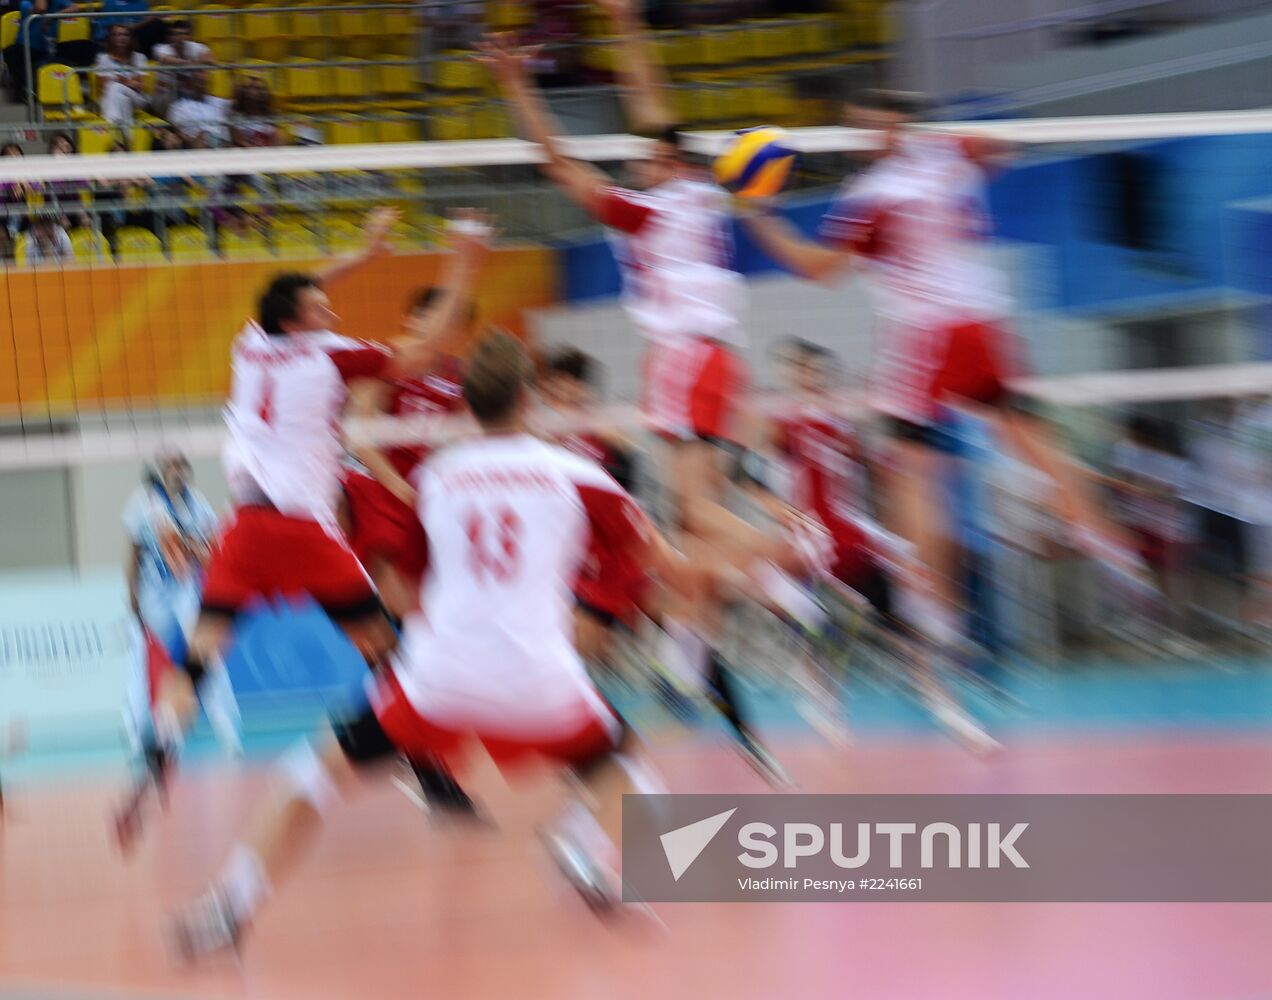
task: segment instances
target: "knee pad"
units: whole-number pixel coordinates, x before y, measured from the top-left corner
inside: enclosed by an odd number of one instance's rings
[[[320,816],[325,815],[334,805],[339,797],[339,792],[312,746],[306,741],[288,751],[279,763],[279,775],[285,786],[292,795],[309,803]]]

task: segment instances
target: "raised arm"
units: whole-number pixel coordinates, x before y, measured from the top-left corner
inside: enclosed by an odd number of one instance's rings
[[[448,227],[452,248],[440,283],[441,293],[432,307],[421,317],[407,323],[408,338],[397,345],[395,364],[400,373],[408,375],[420,374],[428,370],[436,359],[440,344],[464,323],[472,304],[477,283],[497,232],[486,215],[470,210],[457,214]]]
[[[754,211],[744,217],[744,224],[751,235],[766,253],[785,270],[814,281],[829,281],[851,266],[853,254],[850,250],[823,244],[807,238],[788,222],[772,213]]]
[[[656,131],[675,125],[675,117],[666,102],[667,82],[652,46],[647,29],[637,9],[638,0],[598,0],[598,4],[608,15],[619,39],[617,64],[623,99],[631,128],[638,131]]]
[[[416,501],[416,492],[413,486],[403,477],[381,448],[351,436],[347,443],[354,456],[372,476],[402,502],[413,508]],[[389,385],[381,380],[368,379],[355,382],[350,388],[348,415],[359,420],[375,418],[386,412],[389,399]]]
[[[390,253],[389,238],[392,228],[400,218],[399,210],[388,207],[382,207],[374,210],[367,216],[364,226],[367,236],[366,244],[360,251],[336,260],[319,271],[317,275],[319,282],[324,285],[336,282],[375,259]]]
[[[533,81],[529,66],[536,50],[519,48],[508,35],[488,35],[480,45],[480,61],[489,68],[505,97],[516,113],[526,138],[542,147],[549,161],[543,167],[544,173],[574,201],[592,214],[598,213],[603,191],[612,183],[608,176],[592,165],[566,157],[560,149],[558,140],[562,130]]]

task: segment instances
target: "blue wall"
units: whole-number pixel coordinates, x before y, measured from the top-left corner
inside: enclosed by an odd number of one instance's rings
[[[1268,292],[1272,281],[1272,229],[1260,219],[1240,217],[1228,208],[1234,203],[1272,194],[1272,134],[1186,138],[1140,145],[1132,151],[1143,160],[1147,219],[1156,244],[1151,249],[1133,249],[1116,244],[1113,235],[1124,196],[1113,159],[1106,155],[1090,154],[1026,161],[996,177],[991,187],[990,202],[998,236],[1054,248],[1057,278],[1045,306],[1067,309],[1086,309],[1225,286]],[[600,238],[561,248],[562,284],[570,301],[612,297],[619,291],[618,274],[607,242]],[[766,273],[775,269],[737,226],[738,266],[746,274]],[[786,212],[806,232],[813,233],[829,201],[790,202]]]

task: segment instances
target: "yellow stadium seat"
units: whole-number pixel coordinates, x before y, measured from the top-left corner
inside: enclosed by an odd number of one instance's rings
[[[240,20],[233,9],[222,4],[209,4],[201,7],[201,15],[192,19],[195,37],[200,41],[212,47],[214,54],[223,59],[218,44],[225,40],[237,40],[240,36],[235,23]]]
[[[735,63],[745,59],[744,44],[747,40],[741,31],[730,28],[711,30],[698,37],[699,62],[715,65]]]
[[[61,19],[57,21],[57,40],[59,44],[67,42],[88,40],[91,36],[91,25],[89,19],[76,17]]]
[[[302,257],[312,259],[323,256],[323,250],[317,235],[300,223],[280,223],[274,225],[271,231],[275,253],[282,257]]]
[[[360,60],[339,60],[341,64],[328,70],[330,81],[327,92],[346,99],[361,99],[370,95],[374,89],[373,76],[379,68]]]
[[[109,244],[105,238],[99,231],[82,227],[70,230],[69,235],[74,255],[77,262],[84,263],[99,261],[113,261],[113,255]]]
[[[288,37],[290,29],[288,15],[271,12],[279,5],[272,4],[258,4],[244,8],[240,19],[241,37],[250,42]]]
[[[279,96],[293,100],[301,100],[317,98],[324,95],[327,91],[325,84],[326,74],[322,67],[311,65],[316,61],[307,59],[297,59],[281,71],[282,85],[278,92]]]
[[[324,127],[327,144],[358,144],[376,141],[374,127],[374,123],[362,121],[344,121],[327,123]]]
[[[418,94],[422,88],[416,65],[392,64],[387,61],[396,58],[391,56],[381,56],[382,61],[372,67],[375,92],[379,94]]]
[[[520,0],[491,0],[486,5],[486,23],[491,30],[504,31],[525,27],[533,23],[533,8]]]
[[[800,30],[798,26],[783,20],[771,19],[762,19],[750,22],[754,29],[755,50],[754,58],[772,60],[798,54],[800,50]]]
[[[244,260],[264,258],[271,256],[269,247],[260,233],[253,231],[242,233],[226,228],[220,230],[218,239],[221,253],[228,260]]]
[[[155,126],[141,127],[132,129],[129,141],[129,147],[132,152],[149,152],[154,148]]]
[[[208,72],[207,92],[211,96],[227,100],[234,98],[235,86],[234,78],[229,70],[217,68]]]
[[[118,229],[115,234],[116,258],[120,263],[147,263],[165,260],[165,256],[161,242],[154,233],[144,228],[133,226],[125,226]]]
[[[514,132],[512,122],[502,108],[495,106],[487,106],[476,109],[471,118],[471,137],[478,139],[500,138],[512,136]]]
[[[21,17],[21,11],[11,11],[0,17],[0,48],[7,48],[17,43]]]
[[[77,132],[77,148],[79,153],[83,155],[102,154],[111,152],[115,142],[119,136],[118,130],[106,124],[93,124],[79,128]]]
[[[170,257],[174,261],[196,261],[210,259],[213,255],[207,232],[199,226],[191,225],[177,225],[168,229],[167,236]]]
[[[586,67],[598,71],[612,73],[617,70],[617,44],[618,40],[616,36],[608,35],[596,40],[596,44],[588,45],[584,50],[583,62]],[[698,50],[696,44],[692,47],[694,52],[693,61],[699,61]]]
[[[431,117],[428,122],[431,140],[464,140],[474,138],[472,107],[450,108]]]
[[[750,88],[742,86],[732,86],[721,89],[718,94],[720,118],[729,122],[741,124],[751,121],[755,116],[754,102]]]
[[[442,53],[442,60],[433,64],[434,68],[433,83],[439,88],[449,90],[476,90],[483,89],[489,81],[489,75],[483,67],[473,59],[471,53],[455,50],[448,50]]]
[[[756,98],[753,109],[756,118],[765,122],[775,124],[789,124],[798,113],[798,103],[789,82],[777,79],[770,79],[756,84]]]
[[[365,232],[360,224],[347,220],[335,218],[323,222],[322,239],[329,252],[339,253],[359,248],[365,243]]]
[[[673,91],[673,103],[677,111],[677,117],[682,121],[689,123],[714,122],[724,118],[722,88],[716,87],[684,87]]]
[[[672,68],[694,64],[698,61],[695,43],[691,35],[683,33],[676,33],[660,37],[656,36],[655,47],[659,60],[665,67]]]
[[[420,139],[420,129],[417,121],[407,118],[400,119],[383,119],[375,124],[376,136],[375,142],[412,142]]]
[[[78,74],[69,66],[54,63],[41,67],[38,74],[37,95],[45,120],[101,120],[84,106],[84,95]]]
[[[399,9],[386,9],[381,12],[383,17],[380,34],[386,37],[412,39],[419,35],[420,27],[420,21],[416,12],[412,7],[404,5]]]
[[[298,4],[291,12],[290,34],[294,38],[301,41],[312,39],[327,39],[332,29],[332,15],[319,4]]]
[[[378,11],[341,10],[334,12],[335,22],[334,34],[339,37],[350,38],[380,34],[383,23]]]

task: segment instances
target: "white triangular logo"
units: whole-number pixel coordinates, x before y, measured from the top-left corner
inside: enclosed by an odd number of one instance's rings
[[[686,870],[691,866],[737,809],[735,808],[663,834],[660,838],[674,880],[678,881]]]

